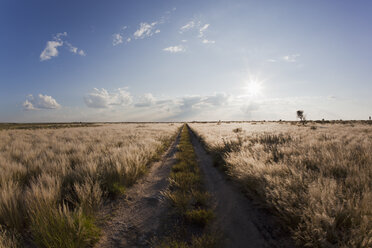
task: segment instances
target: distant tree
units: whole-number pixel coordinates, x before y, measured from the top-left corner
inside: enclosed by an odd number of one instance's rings
[[[306,120],[304,115],[304,111],[302,110],[297,110],[296,115],[297,113],[297,119],[298,117],[303,124],[304,125]]]

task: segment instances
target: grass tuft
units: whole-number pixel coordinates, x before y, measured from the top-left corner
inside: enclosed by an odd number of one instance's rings
[[[210,209],[192,209],[194,210],[190,210],[185,213],[185,219],[189,222],[196,225],[203,227],[204,227],[214,218],[214,214],[212,210]]]

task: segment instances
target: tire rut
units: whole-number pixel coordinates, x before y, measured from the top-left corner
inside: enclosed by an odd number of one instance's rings
[[[176,139],[163,157],[161,161],[154,163],[150,168],[148,173],[127,191],[126,195],[116,201],[115,206],[106,206],[100,215],[109,216],[109,219],[102,228],[102,235],[100,241],[94,246],[97,248],[120,247],[151,247],[151,243],[152,239],[160,235],[158,232],[165,216],[169,208],[167,201],[163,197],[162,193],[168,186],[168,177],[171,167],[176,162],[175,155],[180,136],[179,133]]]
[[[223,247],[233,248],[266,247],[294,247],[293,242],[289,239],[287,235],[283,235],[282,229],[275,218],[266,213],[247,198],[235,184],[226,180],[225,176],[213,166],[213,160],[210,155],[206,152],[204,148],[194,133],[191,130],[192,143],[194,147],[203,176],[206,189],[211,193],[216,209],[215,208],[216,219],[214,225],[214,229],[218,232],[222,232],[225,240]]]

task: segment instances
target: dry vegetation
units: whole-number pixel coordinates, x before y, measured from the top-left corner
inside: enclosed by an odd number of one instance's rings
[[[99,237],[100,230],[96,227],[95,212],[106,199],[116,196],[125,192],[125,188],[133,184],[139,177],[145,173],[150,162],[157,159],[176,133],[180,125],[168,124],[113,124],[97,127],[87,127],[52,129],[22,130],[0,130],[0,247],[17,247],[17,244],[34,243],[39,247],[86,247],[95,242]]]
[[[214,217],[214,212],[210,205],[210,196],[204,189],[202,181],[202,177],[191,140],[189,128],[185,123],[181,132],[180,140],[178,145],[177,162],[172,168],[169,178],[170,185],[169,190],[163,194],[169,199],[174,211],[173,216],[176,222],[170,235],[163,240],[158,246],[160,248],[172,248],[176,247],[187,248],[191,247],[196,248],[208,248],[217,247],[217,240],[214,234],[209,233],[206,228]]]
[[[243,186],[247,193],[258,198],[274,213],[281,217],[288,227],[299,246],[316,247],[372,247],[372,126],[365,123],[325,124],[313,123],[306,126],[286,123],[194,123],[189,126],[202,138],[207,148],[215,157],[217,164],[221,164],[226,173]]]

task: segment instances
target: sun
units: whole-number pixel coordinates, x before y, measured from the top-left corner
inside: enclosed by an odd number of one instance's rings
[[[249,95],[256,96],[261,95],[262,91],[262,83],[258,81],[250,81],[247,83],[246,90],[247,88],[247,92]]]

